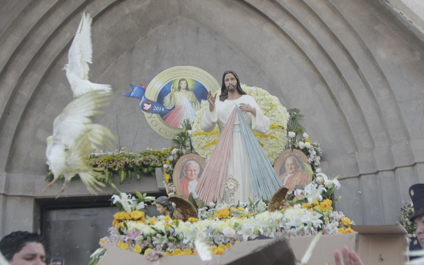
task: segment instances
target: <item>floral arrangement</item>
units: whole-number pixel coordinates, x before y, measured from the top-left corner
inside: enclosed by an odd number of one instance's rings
[[[313,142],[309,139],[309,135],[305,132],[304,128],[300,123],[303,117],[299,110],[295,108],[288,110],[290,116],[289,120],[287,124],[287,132],[288,139],[286,149],[297,149],[303,152],[308,158],[308,163],[312,166],[312,171],[318,173],[322,172],[321,168],[321,164],[322,150],[319,143]]]
[[[91,165],[96,171],[101,172],[106,176],[102,178],[97,179],[108,185],[111,185],[115,173],[119,177],[121,185],[125,180],[132,181],[133,172],[139,181],[141,177],[141,173],[148,174],[154,174],[157,167],[163,167],[170,153],[169,149],[156,150],[148,148],[145,152],[133,153],[129,152],[122,148],[121,150],[113,152],[99,152],[88,154],[88,157],[92,160]],[[49,171],[46,176],[46,180],[49,181],[53,180],[53,176],[51,171]],[[76,179],[80,177],[76,175],[73,179]],[[63,176],[59,177],[63,179]]]
[[[404,227],[408,234],[408,236],[411,240],[415,238],[416,237],[415,233],[416,229],[416,225],[415,223],[410,221],[409,219],[414,215],[414,209],[413,204],[410,200],[409,202],[402,201],[402,205],[400,213],[398,217],[398,223]]]
[[[271,120],[271,126],[269,132],[266,134],[261,134],[254,132],[257,139],[263,148],[270,162],[273,164],[282,151],[283,151],[287,141],[286,130],[287,123],[289,116],[286,109],[281,104],[278,98],[269,94],[267,91],[257,87],[250,87],[243,84],[241,86],[244,91],[255,99],[262,111]],[[201,118],[208,107],[208,102],[203,100],[200,110],[197,111],[193,121],[192,137],[193,145],[197,153],[206,159],[208,159],[214,148],[218,140],[220,132],[218,126],[211,132],[203,132],[200,127]]]
[[[110,235],[99,240],[101,248],[95,251],[92,256],[92,262],[97,262],[105,252],[106,245],[111,245],[146,256],[152,250],[164,251],[166,256],[185,255],[197,255],[195,244],[196,239],[204,239],[212,248],[214,254],[219,255],[235,243],[250,240],[262,235],[270,237],[291,237],[315,235],[321,233],[329,235],[347,233],[355,233],[351,228],[352,221],[341,212],[333,210],[333,202],[327,198],[332,196],[327,193],[341,186],[337,179],[329,179],[326,175],[321,173],[317,177],[315,181],[307,185],[303,190],[295,190],[296,200],[290,201],[291,206],[272,212],[267,211],[268,205],[262,200],[246,203],[241,202],[236,205],[224,203],[214,204],[198,209],[199,219],[189,218],[186,222],[174,220],[167,216],[152,217],[140,214],[137,208],[137,199],[127,194],[114,195],[113,203],[125,204],[128,208],[114,215],[113,226],[109,229]]]

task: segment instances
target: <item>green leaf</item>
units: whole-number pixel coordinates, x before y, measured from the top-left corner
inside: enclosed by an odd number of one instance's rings
[[[194,198],[193,197],[192,193],[190,193],[189,197],[189,201],[193,204],[197,211],[198,207],[198,206]]]
[[[140,192],[136,191],[135,190],[135,194],[138,198],[143,199],[144,198],[142,194]]]
[[[312,169],[308,164],[304,162],[305,163],[303,163],[307,171],[313,176],[314,175],[314,171],[313,173]]]
[[[324,213],[320,210],[314,207],[313,210],[318,213],[324,215]]]

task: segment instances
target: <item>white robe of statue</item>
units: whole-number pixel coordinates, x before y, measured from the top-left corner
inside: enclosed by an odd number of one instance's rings
[[[217,123],[221,132],[235,107],[240,105],[240,103],[248,104],[256,109],[256,117],[251,114],[252,113],[242,111],[243,116],[252,129],[259,133],[267,133],[270,127],[270,119],[264,115],[253,97],[247,95],[242,95],[239,99],[231,100],[226,99],[223,103],[217,97],[214,111],[210,112],[209,107],[202,118],[201,125],[201,129],[206,132],[212,131]],[[244,144],[240,130],[238,114],[236,113],[233,131],[232,143],[230,150],[227,172],[227,177],[232,174],[239,183],[239,186],[234,196],[234,202],[237,203],[239,201],[249,203],[249,197],[252,201],[255,200],[247,158]],[[224,202],[229,202],[229,196],[225,191],[224,198]]]

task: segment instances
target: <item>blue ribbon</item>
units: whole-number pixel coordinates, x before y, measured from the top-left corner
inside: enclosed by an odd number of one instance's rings
[[[161,104],[157,102],[150,100],[149,99],[145,97],[146,87],[142,85],[141,86],[137,86],[132,84],[130,84],[132,91],[133,92],[129,92],[122,94],[123,96],[136,98],[140,99],[140,103],[139,106],[140,110],[144,112],[163,115],[168,113],[174,109],[167,109]]]

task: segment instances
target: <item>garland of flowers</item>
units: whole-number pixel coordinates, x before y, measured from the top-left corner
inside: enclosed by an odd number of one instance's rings
[[[244,91],[255,99],[262,111],[271,121],[271,126],[269,132],[266,134],[261,134],[254,132],[257,139],[263,148],[270,162],[273,164],[282,151],[283,151],[287,141],[286,128],[289,117],[287,110],[282,106],[278,98],[269,94],[267,91],[257,87],[250,87],[243,84],[241,86]],[[211,132],[203,132],[200,127],[201,120],[208,107],[208,101],[203,101],[193,120],[192,139],[193,145],[197,153],[206,159],[208,159],[214,148],[219,138],[219,131],[218,126]]]
[[[90,165],[98,172],[102,172],[105,176],[104,178],[99,178],[98,180],[110,186],[113,180],[114,174],[118,176],[121,184],[126,180],[131,181],[134,172],[138,181],[141,177],[141,173],[146,174],[155,174],[155,169],[164,165],[171,152],[169,149],[158,150],[147,148],[147,151],[136,153],[127,152],[124,147],[120,151],[110,152],[101,152],[89,154],[88,156],[92,161]],[[46,176],[46,181],[53,181],[53,175],[50,170]],[[79,179],[78,174],[72,178],[72,180]],[[63,180],[63,175],[58,178]]]
[[[286,149],[297,149],[303,152],[308,158],[308,162],[311,166],[313,172],[319,173],[322,172],[321,167],[321,158],[323,154],[322,150],[319,143],[313,142],[309,139],[309,135],[306,133],[304,127],[299,123],[302,121],[303,115],[301,114],[299,109],[294,108],[288,110],[289,116],[289,120],[287,124],[287,132],[288,139]]]
[[[91,263],[96,263],[105,252],[106,244],[144,255],[153,250],[164,251],[166,256],[185,255],[196,255],[195,239],[205,239],[212,248],[213,254],[220,255],[227,248],[238,242],[252,240],[261,235],[275,238],[280,237],[292,237],[316,235],[320,231],[328,235],[350,233],[354,233],[350,226],[354,223],[340,211],[333,211],[333,202],[325,197],[326,192],[340,187],[340,183],[335,179],[330,179],[322,172],[317,180],[307,185],[304,190],[296,190],[295,193],[300,200],[290,202],[292,206],[272,212],[267,211],[268,205],[262,200],[255,202],[232,204],[221,203],[216,205],[212,203],[207,207],[198,209],[199,219],[191,218],[185,222],[172,219],[168,216],[151,217],[140,213],[140,206],[138,210],[136,206],[150,198],[138,196],[138,200],[126,194],[114,195],[112,202],[120,206],[121,211],[114,214],[113,226],[109,229],[110,235],[99,240],[100,248],[93,253]],[[126,203],[126,207],[121,206]]]
[[[406,203],[405,201],[402,201],[402,205],[400,213],[398,217],[398,223],[404,227],[408,234],[408,237],[412,240],[416,237],[415,233],[416,229],[416,225],[415,223],[410,221],[409,219],[414,215],[414,210],[413,203],[410,201]]]

